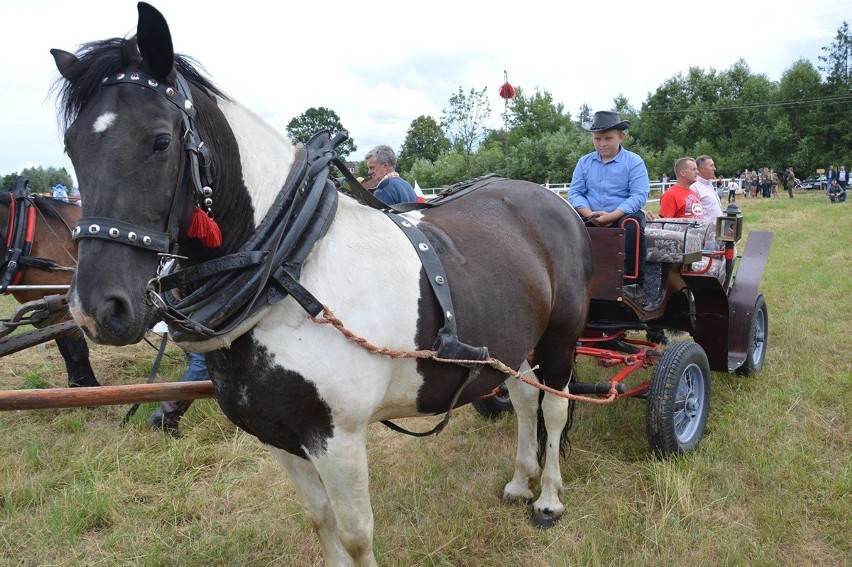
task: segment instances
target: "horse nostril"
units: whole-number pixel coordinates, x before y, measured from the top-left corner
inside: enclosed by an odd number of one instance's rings
[[[135,319],[134,311],[129,300],[125,297],[117,295],[106,298],[99,302],[96,312],[96,319],[101,330],[107,334],[114,336],[122,336],[128,332],[132,326]]]

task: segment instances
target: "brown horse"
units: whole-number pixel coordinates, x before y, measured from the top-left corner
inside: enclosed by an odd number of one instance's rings
[[[2,254],[4,261],[0,269],[0,280],[4,284],[3,291],[10,294],[21,304],[58,292],[44,289],[25,289],[31,287],[66,286],[70,284],[76,265],[77,246],[71,237],[71,229],[80,217],[81,211],[79,206],[50,198],[29,194],[26,179],[20,176],[12,192],[0,191],[0,239],[3,245]],[[66,365],[69,387],[87,387],[100,385],[94,375],[89,358],[89,349],[82,332],[76,330],[54,339]]]
[[[442,205],[402,214],[367,205],[339,192],[328,177],[335,146],[346,138],[323,132],[298,148],[249,110],[226,97],[185,58],[175,55],[167,20],[150,5],[140,1],[137,36],[88,43],[76,54],[56,49],[52,51],[60,75],[66,146],[82,188],[83,214],[74,233],[80,242],[78,267],[68,295],[72,314],[91,339],[116,346],[141,341],[153,316],[166,318],[177,339],[190,350],[204,351],[220,406],[229,419],[267,444],[293,480],[308,519],[318,534],[327,565],[375,565],[366,442],[368,423],[396,418],[445,414],[490,392],[508,377],[496,360],[515,370],[524,370],[556,394],[514,379],[507,381],[518,418],[518,445],[514,476],[502,491],[505,501],[533,500],[533,518],[543,527],[557,522],[563,513],[560,441],[569,419],[569,401],[561,395],[572,378],[576,344],[587,318],[592,267],[590,238],[579,216],[564,200],[537,184],[493,177],[462,189]],[[182,269],[166,276],[166,257],[179,255]],[[525,357],[535,349],[537,368],[533,374]]]

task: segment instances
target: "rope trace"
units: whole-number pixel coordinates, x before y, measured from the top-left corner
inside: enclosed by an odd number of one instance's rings
[[[331,325],[348,339],[370,352],[391,358],[405,358],[428,359],[444,363],[487,365],[496,370],[546,392],[564,398],[594,404],[605,404],[610,403],[618,398],[615,383],[611,383],[610,391],[603,397],[595,397],[573,394],[552,388],[543,384],[508,366],[499,360],[489,356],[486,360],[479,360],[444,359],[437,356],[437,352],[433,350],[419,350],[411,351],[385,348],[375,345],[346,328],[344,324],[331,310],[328,306],[323,305],[322,316],[311,316],[310,318],[314,323]],[[528,372],[535,370],[537,366]]]

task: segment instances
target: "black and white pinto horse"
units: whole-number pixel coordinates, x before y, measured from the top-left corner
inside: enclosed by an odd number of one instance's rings
[[[169,27],[160,12],[140,2],[137,35],[84,45],[76,54],[51,50],[62,78],[60,96],[67,127],[65,141],[83,192],[83,217],[79,225],[79,263],[69,295],[72,314],[91,339],[120,346],[141,340],[155,311],[149,288],[162,262],[155,249],[179,247],[182,268],[207,266],[238,252],[273,210],[303,151],[204,79],[185,57],[174,55]],[[331,325],[317,323],[291,294],[250,314],[226,333],[203,340],[190,338],[188,348],[205,352],[220,407],[231,420],[266,444],[293,480],[307,518],[318,533],[325,560],[330,565],[373,565],[373,518],[368,487],[367,425],[377,420],[442,414],[487,394],[508,377],[489,365],[471,375],[472,366],[427,359],[384,356],[355,343]],[[514,369],[529,370],[528,355],[534,351],[537,381],[563,391],[572,377],[576,341],[585,323],[592,266],[589,238],[578,215],[558,195],[531,183],[501,179],[445,205],[399,215],[405,225],[419,227],[437,251],[451,294],[458,339],[466,344],[487,347],[490,356]],[[335,203],[327,224],[296,270],[298,286],[337,316],[350,332],[392,352],[428,351],[448,319],[429,281],[417,249],[387,213],[334,191]],[[569,417],[567,400],[511,378],[508,383],[518,418],[518,446],[514,476],[504,489],[505,501],[534,500],[533,488],[540,482],[540,496],[533,504],[535,520],[549,526],[563,515],[560,440]],[[221,245],[188,237],[194,215],[213,206],[221,234]],[[208,153],[199,159],[210,184],[200,191],[189,150],[195,136],[203,141]],[[199,282],[187,276],[185,293],[192,294]],[[537,434],[546,438],[539,461]],[[226,303],[230,296],[201,298]]]

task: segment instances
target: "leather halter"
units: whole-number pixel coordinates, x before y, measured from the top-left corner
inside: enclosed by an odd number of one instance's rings
[[[177,186],[174,193],[167,226],[167,232],[161,232],[106,217],[86,217],[79,220],[72,234],[74,240],[91,238],[111,241],[164,254],[173,253],[179,234],[179,225],[184,205],[187,176],[192,181],[196,200],[203,204],[212,217],[212,157],[209,149],[200,139],[194,128],[195,108],[188,83],[180,73],[176,73],[176,86],[169,85],[141,72],[120,72],[103,78],[102,86],[132,84],[158,92],[181,112],[182,128],[182,141],[185,158],[181,162]]]

